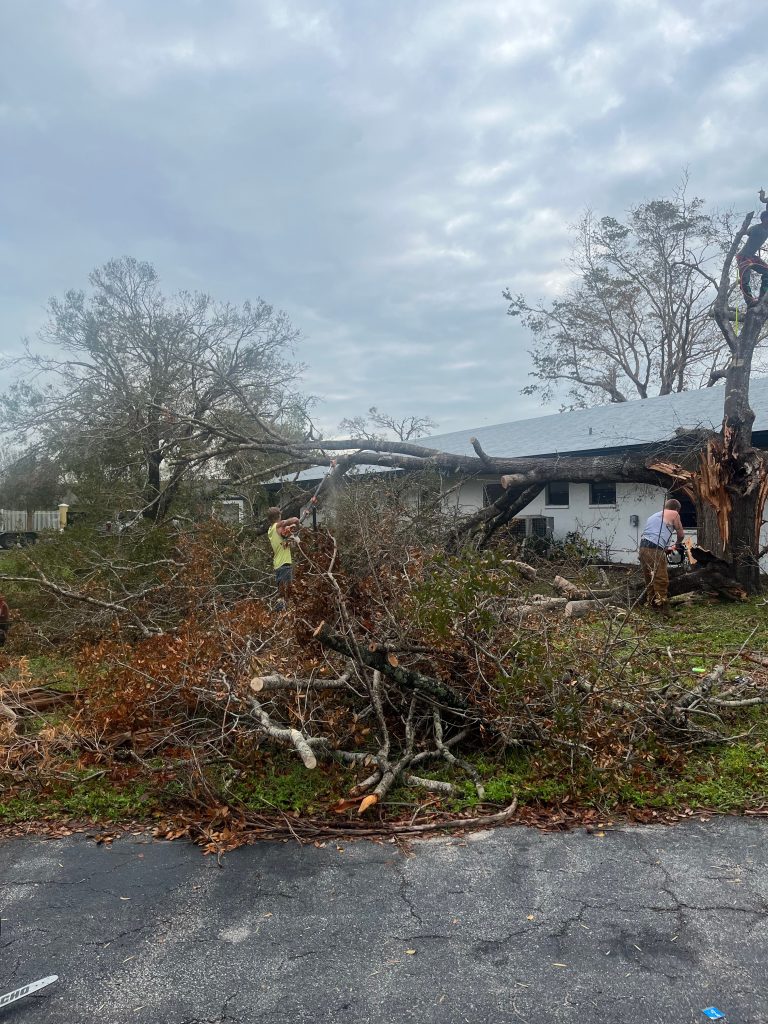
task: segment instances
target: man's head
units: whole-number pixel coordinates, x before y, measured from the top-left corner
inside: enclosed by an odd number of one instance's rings
[[[666,501],[664,506],[665,510],[670,510],[679,512],[681,509],[681,504],[678,500],[674,499],[670,499]]]
[[[277,522],[281,519],[282,515],[281,511],[279,507],[274,506],[268,508],[266,513],[267,519],[269,523],[273,523]]]

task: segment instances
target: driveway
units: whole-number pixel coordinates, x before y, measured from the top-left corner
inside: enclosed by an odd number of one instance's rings
[[[715,1004],[733,1024],[768,1022],[767,901],[768,823],[756,819],[718,818],[670,827],[634,827],[590,835],[582,831],[555,835],[519,828],[418,842],[407,853],[388,842],[328,843],[323,847],[267,842],[227,854],[221,866],[189,845],[132,837],[105,849],[85,840],[8,840],[0,844],[0,993],[49,974],[59,974],[58,984],[1,1012],[2,1022],[138,1024],[269,1021],[295,1024],[419,1022],[576,1022],[581,1024],[703,1022],[702,1009]]]

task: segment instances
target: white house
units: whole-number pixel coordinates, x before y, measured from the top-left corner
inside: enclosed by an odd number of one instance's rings
[[[469,439],[476,436],[486,454],[493,457],[580,456],[627,452],[652,452],[679,430],[720,429],[723,412],[723,387],[716,387],[603,406],[452,432],[420,439],[417,443],[449,453],[475,456]],[[640,534],[647,518],[661,508],[667,493],[655,486],[624,483],[574,483],[564,480],[547,485],[539,496],[518,514],[519,525],[525,532],[562,538],[574,530],[602,549],[607,559],[629,562],[636,560]],[[446,501],[462,512],[470,513],[492,502],[502,493],[498,477],[478,475],[460,482],[456,477],[445,481]],[[755,447],[768,449],[768,377],[751,381],[750,398],[755,414],[753,441]],[[685,531],[695,538],[696,516],[694,504],[680,493]],[[327,470],[309,469],[292,478],[306,486],[318,481]],[[365,466],[367,472],[387,472],[377,467]],[[768,542],[768,532],[764,526],[763,546]],[[269,483],[274,488],[280,485],[277,478]]]
[[[609,405],[464,430],[423,439],[420,443],[446,452],[474,455],[469,438],[475,436],[486,453],[491,457],[582,456],[612,453],[652,451],[680,429],[720,429],[723,412],[723,387],[716,387]],[[597,545],[614,561],[635,561],[640,535],[647,517],[662,507],[666,492],[658,487],[625,483],[572,483],[565,480],[548,485],[519,515],[529,533],[551,532],[558,539],[575,530]],[[498,479],[489,476],[466,480],[450,498],[461,511],[471,512],[495,500],[502,493]],[[751,382],[750,401],[756,415],[753,430],[753,444],[760,448],[768,448],[768,377]],[[695,537],[695,506],[680,493],[685,531]]]

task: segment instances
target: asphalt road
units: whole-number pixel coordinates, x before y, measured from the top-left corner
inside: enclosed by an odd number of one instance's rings
[[[768,1022],[768,965],[766,961],[768,822],[728,818],[668,827],[629,828],[594,836],[581,832],[553,835],[520,828],[419,842],[406,854],[390,843],[329,843],[322,849],[290,843],[261,844],[229,853],[221,867],[189,845],[132,838],[105,849],[85,840],[11,840],[0,843],[0,993],[48,974],[59,974],[59,984],[0,1013],[2,1023],[202,1024],[206,1022],[356,1022],[577,1022],[581,1024],[703,1022],[702,1009],[715,1004],[733,1024]]]

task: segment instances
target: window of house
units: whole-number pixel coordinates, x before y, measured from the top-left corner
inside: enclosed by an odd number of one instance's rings
[[[552,506],[567,507],[569,504],[569,483],[566,481],[551,481],[546,486],[546,506]]]
[[[615,482],[592,482],[590,485],[590,505],[616,505],[616,486]]]
[[[487,507],[493,504],[505,493],[503,488],[500,484],[494,483],[486,483],[483,487],[483,495],[484,507]]]

